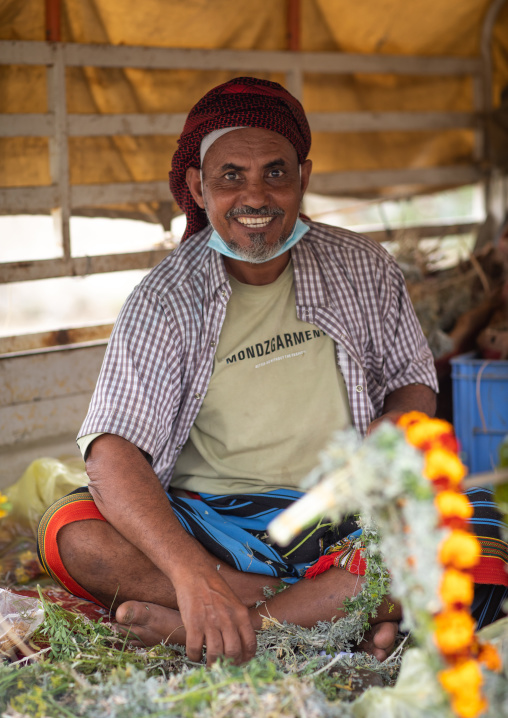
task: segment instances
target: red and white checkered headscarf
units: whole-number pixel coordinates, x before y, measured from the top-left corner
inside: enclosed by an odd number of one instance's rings
[[[177,203],[187,217],[187,225],[182,241],[206,226],[208,222],[204,211],[195,202],[187,186],[185,179],[187,167],[200,167],[200,148],[203,138],[215,130],[230,127],[255,127],[274,131],[284,136],[295,147],[300,165],[304,162],[310,149],[311,139],[310,129],[303,109],[299,101],[277,83],[250,77],[239,77],[210,90],[190,111],[178,143],[178,148],[172,159],[172,168],[169,174],[171,191]]]

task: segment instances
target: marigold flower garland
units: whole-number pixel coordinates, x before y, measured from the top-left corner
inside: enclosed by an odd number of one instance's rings
[[[466,496],[462,492],[462,480],[467,472],[457,454],[458,447],[451,424],[438,419],[432,419],[420,412],[411,412],[399,418],[397,425],[405,432],[406,440],[424,453],[424,475],[431,483],[435,492],[434,503],[442,526],[451,530],[441,543],[438,558],[444,569],[439,591],[443,607],[435,617],[434,640],[448,668],[438,672],[438,678],[445,691],[450,695],[453,711],[461,718],[474,718],[486,710],[488,704],[482,693],[483,679],[480,664],[484,664],[489,670],[501,670],[501,660],[495,648],[489,644],[481,644],[475,636],[475,623],[470,612],[474,589],[472,569],[479,561],[481,548],[476,536],[469,531],[469,520],[473,514],[473,510]]]

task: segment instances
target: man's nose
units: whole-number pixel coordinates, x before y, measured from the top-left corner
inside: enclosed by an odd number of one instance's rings
[[[242,204],[249,205],[254,208],[257,209],[270,204],[268,200],[269,193],[269,189],[263,178],[254,178],[247,180],[242,189]]]

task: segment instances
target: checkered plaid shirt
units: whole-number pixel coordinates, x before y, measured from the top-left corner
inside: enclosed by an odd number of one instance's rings
[[[169,485],[175,463],[199,411],[211,377],[214,357],[231,290],[221,254],[207,247],[211,229],[206,227],[184,243],[150,272],[128,298],[115,325],[88,414],[78,436],[101,432],[120,435],[151,455],[154,469],[165,488]],[[297,317],[326,332],[336,343],[337,361],[345,380],[354,425],[363,434],[372,420],[381,414],[385,396],[398,388],[415,383],[425,384],[438,391],[433,359],[410,302],[403,277],[396,263],[383,248],[370,239],[346,230],[311,222],[309,232],[292,249]]]

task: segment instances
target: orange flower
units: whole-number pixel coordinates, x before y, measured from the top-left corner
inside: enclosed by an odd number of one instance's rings
[[[487,703],[482,696],[480,690],[483,683],[483,678],[481,670],[476,661],[471,659],[462,662],[453,667],[440,672],[438,675],[439,680],[444,689],[452,696],[452,707],[456,714],[462,718],[474,718],[487,708]]]
[[[444,654],[455,654],[459,653],[469,646],[474,636],[475,622],[467,610],[446,610],[436,616],[435,620],[436,624],[435,639],[438,646]]]
[[[486,666],[486,668],[492,671],[500,672],[502,668],[502,661],[496,648],[490,643],[480,644],[480,649],[478,657],[478,660]]]
[[[411,411],[406,413],[399,417],[396,423],[400,428],[405,429],[411,425],[417,423],[425,421],[429,421],[429,416],[422,412],[415,411]]]
[[[433,448],[425,453],[424,468],[424,474],[429,480],[434,481],[444,478],[449,480],[450,484],[454,486],[459,484],[466,474],[466,469],[456,454],[446,449],[440,448]]]
[[[452,700],[452,708],[459,718],[475,718],[485,711],[488,707],[488,704],[480,692],[467,691],[453,699]]]
[[[450,446],[449,437],[454,438],[453,428],[448,422],[438,419],[429,419],[427,416],[426,420],[410,424],[406,430],[406,436],[409,443],[423,450],[429,449],[433,446],[438,446],[443,443],[449,448],[457,446],[454,441]]]
[[[453,696],[457,696],[467,690],[474,691],[478,691],[483,683],[483,678],[480,667],[476,661],[472,659],[468,659],[459,663],[452,667],[439,672],[438,675],[439,680],[444,689]]]
[[[463,494],[451,491],[441,491],[435,498],[434,503],[439,513],[444,519],[457,518],[467,521],[473,514],[473,509],[467,497]]]
[[[440,586],[440,595],[446,607],[451,608],[459,605],[464,606],[468,606],[473,602],[474,583],[470,574],[452,568],[445,571]]]
[[[439,549],[439,558],[442,564],[447,567],[453,567],[459,569],[466,569],[474,567],[478,562],[481,552],[481,547],[477,538],[470,533],[462,530],[452,530],[446,538],[442,542]]]

